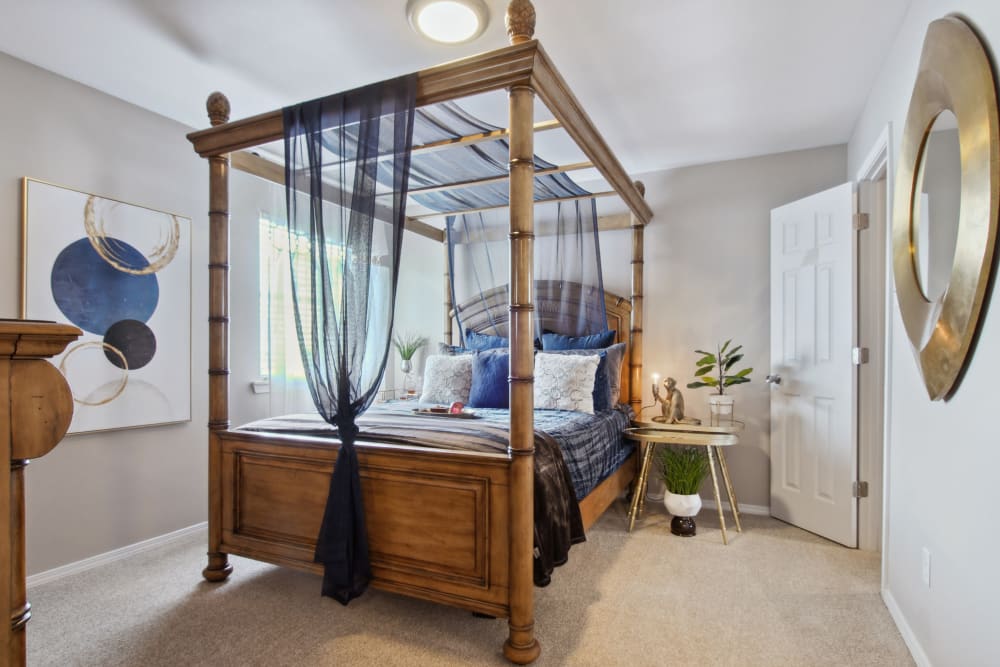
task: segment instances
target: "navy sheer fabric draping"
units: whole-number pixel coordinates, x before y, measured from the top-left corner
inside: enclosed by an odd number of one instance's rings
[[[575,336],[586,335],[608,330],[598,232],[598,217],[594,198],[535,205],[534,276],[537,284],[547,283],[545,310],[536,307],[536,330],[539,335],[545,331],[546,323],[558,322],[559,333]],[[478,300],[487,314],[497,313],[487,303],[497,289],[507,286],[509,278],[509,254],[507,209],[448,216],[446,229],[453,304],[471,306]],[[487,324],[477,323],[479,333],[507,336],[506,325],[489,317]],[[463,342],[466,330],[462,309],[456,308],[456,319]]]
[[[283,109],[287,214],[292,289],[296,326],[307,383],[317,409],[326,421],[338,428],[341,443],[315,553],[316,561],[324,564],[323,593],[345,604],[365,591],[371,574],[355,442],[357,431],[354,420],[369,407],[384,373],[388,352],[404,223],[414,119],[416,77],[411,75]],[[377,194],[379,180],[392,189],[388,196]]]

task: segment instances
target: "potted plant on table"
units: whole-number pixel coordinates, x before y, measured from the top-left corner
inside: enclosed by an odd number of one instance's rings
[[[393,344],[401,358],[401,363],[400,368],[404,375],[404,390],[407,395],[416,394],[416,389],[415,382],[412,375],[413,368],[412,359],[416,352],[425,345],[428,341],[426,337],[408,333],[394,335]]]
[[[713,387],[716,391],[709,395],[710,425],[717,425],[724,421],[732,422],[734,399],[725,393],[726,388],[736,385],[750,382],[750,376],[754,368],[749,367],[738,370],[733,369],[743,358],[742,345],[731,347],[732,339],[718,346],[715,354],[702,350],[694,350],[697,354],[702,355],[696,362],[695,380],[687,385],[688,388]]]
[[[687,537],[696,535],[696,526],[694,518],[701,509],[702,503],[699,493],[700,486],[709,472],[707,452],[701,447],[687,446],[689,447],[668,447],[663,449],[660,456],[661,466],[661,475],[665,484],[664,504],[673,518],[671,522],[671,532],[676,535]]]

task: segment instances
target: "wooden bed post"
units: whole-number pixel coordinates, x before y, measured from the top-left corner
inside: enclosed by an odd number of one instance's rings
[[[540,646],[534,636],[533,594],[534,476],[533,462],[534,446],[533,410],[534,328],[533,298],[534,288],[533,266],[534,260],[534,176],[533,127],[534,91],[531,87],[519,85],[509,88],[509,162],[510,289],[509,294],[511,463],[510,486],[509,633],[503,649],[506,659],[518,664],[530,664],[540,655]],[[505,21],[511,44],[515,45],[532,40],[536,15],[529,0],[513,0],[508,7]]]
[[[214,582],[224,581],[232,571],[227,554],[221,551],[222,534],[221,443],[217,433],[230,427],[228,404],[229,382],[229,203],[228,192],[229,154],[209,156],[209,213],[210,235],[209,258],[209,429],[209,536],[208,565],[203,571],[204,579]],[[212,127],[229,121],[230,103],[221,92],[213,92],[205,103]]]
[[[638,417],[641,409],[643,387],[642,376],[643,354],[643,276],[644,254],[644,222],[632,212],[631,222],[633,246],[632,251],[631,321],[630,404]],[[645,185],[640,181],[636,181],[635,186],[641,195],[645,196]]]
[[[450,312],[453,306],[451,299],[451,285],[449,260],[450,256],[449,249],[449,243],[446,235],[443,243],[444,247],[444,318],[443,339],[444,345],[452,345],[453,327],[452,318]]]

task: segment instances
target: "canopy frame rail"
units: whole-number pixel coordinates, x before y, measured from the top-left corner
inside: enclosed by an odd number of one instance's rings
[[[408,195],[427,194],[505,182],[509,180],[509,173],[501,175],[440,184],[436,185],[409,189]],[[578,162],[562,165],[556,165],[535,170],[535,177],[565,173],[593,168],[593,164],[589,162]],[[379,197],[390,196],[392,192],[386,192],[375,195]]]
[[[450,101],[476,94],[522,86],[532,89],[554,116],[554,122],[563,128],[629,208],[643,226],[653,218],[653,212],[580,104],[538,41],[533,39],[528,41],[423,70],[417,72],[416,106],[425,106],[440,102]],[[224,123],[187,135],[197,153],[203,157],[222,156],[236,151],[277,141],[283,138],[282,110],[278,110],[243,119]],[[509,136],[510,129],[503,131]]]
[[[446,211],[437,211],[419,214],[413,217],[417,220],[420,220],[457,215],[483,212],[508,208],[509,204],[500,204],[491,206],[472,208],[464,208]],[[605,191],[560,197],[555,197],[543,199],[533,199],[533,205],[601,198],[615,196],[619,195],[615,190]]]
[[[468,147],[487,142],[495,141],[508,138],[510,133],[509,128],[501,128],[494,130],[490,130],[452,138],[448,138],[412,146],[411,155],[426,154],[459,147]],[[544,121],[539,121],[533,125],[533,131],[537,133],[554,130],[561,129],[562,125],[558,120],[551,119]],[[323,168],[338,166],[349,163],[349,160],[345,160],[323,164]],[[379,161],[389,160],[393,157],[393,153],[384,153],[378,156]]]
[[[249,151],[236,151],[230,155],[230,168],[244,172],[282,186],[285,184],[284,169],[281,165]],[[423,221],[438,216],[454,215],[456,213],[439,213],[435,212],[413,216],[408,216],[405,221],[405,229],[442,244],[446,241],[445,231]],[[598,218],[599,230],[628,229],[632,226],[632,214],[614,214]],[[548,169],[536,170],[536,177],[580,169],[592,168],[591,163],[576,163]],[[613,190],[607,192],[574,197],[581,199],[594,197],[617,195]],[[473,182],[477,184],[507,180],[509,175]],[[410,190],[411,195],[431,191],[431,189]],[[536,204],[560,201],[556,199],[536,200]],[[545,230],[536,230],[536,236],[549,235]],[[461,187],[458,185],[436,186],[441,190],[453,187]],[[459,213],[470,213],[476,211],[465,209]],[[507,207],[504,205],[493,207],[498,209]],[[498,239],[507,237],[506,233]],[[477,209],[477,211],[490,209]]]

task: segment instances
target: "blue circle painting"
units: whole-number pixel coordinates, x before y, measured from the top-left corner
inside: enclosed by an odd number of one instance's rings
[[[127,363],[127,370],[134,370],[144,367],[152,360],[156,350],[156,338],[151,329],[145,324],[136,320],[122,320],[109,327],[104,337],[104,343],[118,350],[126,358],[124,363],[119,355],[109,349],[105,349],[105,355],[109,362],[118,367],[123,369]]]
[[[158,282],[155,274],[135,275],[120,271],[104,260],[93,247],[86,237],[66,246],[54,261],[51,274],[51,289],[55,303],[70,322],[86,331],[103,337],[112,324],[122,320],[148,321],[157,307],[159,294]],[[110,238],[105,241],[115,243],[116,256],[127,266],[138,268],[147,266],[148,262],[141,252],[124,242]]]

